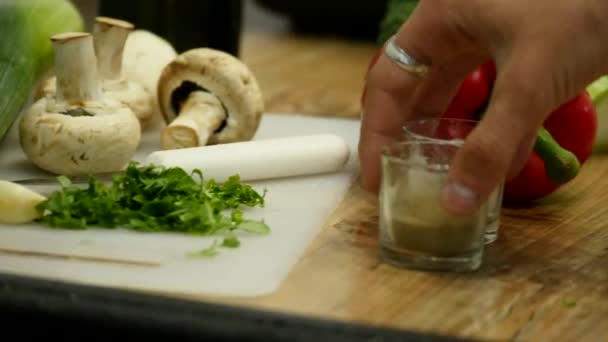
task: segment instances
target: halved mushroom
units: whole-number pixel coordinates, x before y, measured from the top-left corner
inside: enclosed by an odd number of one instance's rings
[[[57,89],[54,95],[44,97],[35,102],[23,116],[19,124],[20,144],[26,155],[36,166],[53,173],[68,175],[83,175],[120,170],[132,159],[139,145],[141,136],[141,127],[139,121],[129,107],[117,101],[104,97],[100,84],[92,35],[88,33],[74,33],[68,32],[51,37],[55,53],[55,73],[57,77]]]
[[[199,48],[187,51],[176,58],[163,69],[158,85],[158,96],[162,115],[167,125],[161,133],[161,148],[166,149],[176,149],[249,140],[253,138],[259,126],[264,108],[262,94],[254,76],[248,67],[236,57],[222,51],[208,48]]]
[[[135,113],[143,129],[147,127],[152,123],[156,108],[155,93],[149,91],[140,83],[123,77],[123,54],[127,38],[134,28],[132,24],[126,21],[105,17],[96,17],[93,36],[98,69],[102,80],[102,89],[105,97],[118,101],[128,106]],[[56,91],[56,79],[52,77],[44,83],[38,98],[52,94]]]

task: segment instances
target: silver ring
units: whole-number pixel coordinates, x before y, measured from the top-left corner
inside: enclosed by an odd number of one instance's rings
[[[393,62],[402,69],[413,74],[418,77],[423,77],[428,71],[429,67],[424,64],[419,62],[396,44],[392,36],[387,42],[385,46],[384,51],[385,55]]]

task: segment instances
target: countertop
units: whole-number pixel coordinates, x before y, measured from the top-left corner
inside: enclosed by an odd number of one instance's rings
[[[579,176],[554,194],[528,208],[503,208],[499,239],[487,249],[482,270],[472,274],[444,274],[400,270],[378,261],[376,248],[377,220],[377,199],[355,185],[277,293],[267,297],[250,300],[219,300],[229,303],[355,322],[476,339],[550,341],[593,341],[608,340],[608,194],[608,156],[595,155],[584,165]],[[367,63],[376,48],[372,43],[356,42],[330,38],[296,37],[286,33],[269,34],[251,33],[243,39],[242,59],[253,68],[264,92],[268,112],[301,112],[306,114],[358,118],[360,92]]]
[[[110,305],[105,311],[94,309],[107,298],[86,290],[72,289],[66,294],[47,284],[29,285],[16,281],[0,282],[0,303],[12,303],[21,309],[27,302],[52,314],[60,312],[58,303],[80,305],[80,311],[65,310],[70,317],[95,318],[92,328],[103,322],[119,322],[121,317],[132,316],[142,327],[171,326],[177,331],[186,330],[219,329],[219,317],[237,317],[221,309],[195,309],[192,302],[236,305],[244,310],[255,309],[345,323],[363,323],[372,326],[482,340],[579,341],[608,341],[608,201],[608,183],[603,179],[608,172],[608,157],[596,155],[585,164],[580,175],[553,195],[528,208],[503,208],[499,239],[486,250],[483,267],[477,272],[462,274],[420,272],[398,269],[380,262],[377,255],[377,198],[363,191],[356,182],[278,291],[268,296],[250,299],[237,299],[206,297],[181,297],[168,293],[163,293],[155,307],[163,313],[176,312],[172,319],[161,321],[152,320],[153,312],[147,312],[146,301],[136,297],[122,297],[111,291],[107,295],[130,308],[119,312]],[[242,58],[256,74],[265,97],[266,111],[272,112],[344,117],[358,120],[360,92],[367,63],[376,48],[373,44],[325,37],[298,37],[285,33],[246,33],[242,43]],[[281,318],[248,313],[252,335],[258,329],[270,329],[279,335],[286,324]],[[162,299],[188,300],[190,304],[164,303]],[[44,301],[34,295],[43,292],[47,295]],[[303,324],[299,331],[306,332],[310,325]],[[240,325],[234,329],[249,329],[250,325]],[[16,297],[21,289],[28,293]]]

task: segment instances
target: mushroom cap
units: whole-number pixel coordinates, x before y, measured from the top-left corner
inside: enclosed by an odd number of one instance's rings
[[[155,115],[157,115],[156,100],[156,95],[151,93],[141,84],[124,78],[117,81],[104,80],[102,83],[102,89],[104,96],[112,100],[117,101],[129,107],[139,120],[142,129],[148,128],[153,124]],[[34,101],[37,101],[44,97],[53,96],[56,91],[56,77],[52,77],[43,81],[34,95]]]
[[[153,121],[156,109],[155,106],[155,96],[148,92],[143,85],[129,80],[124,79],[117,82],[106,81],[103,86],[104,96],[109,99],[117,101],[130,108],[138,119],[143,129],[149,127]]]
[[[248,140],[252,139],[258,129],[264,109],[262,94],[256,79],[248,67],[236,57],[222,51],[208,48],[197,48],[185,52],[178,56],[164,68],[158,83],[158,97],[162,115],[167,124],[171,123],[179,113],[181,103],[186,99],[189,92],[197,90],[204,90],[210,92],[218,98],[227,112],[226,121],[221,130],[210,136],[208,143],[215,144]]]
[[[135,30],[130,33],[125,44],[123,55],[123,74],[124,78],[134,81],[143,85],[156,99],[157,93],[157,85],[163,68],[177,56],[177,52],[169,42],[151,32],[144,30]]]
[[[28,159],[41,169],[57,174],[70,176],[119,171],[132,159],[140,143],[141,135],[141,128],[138,120],[129,108],[114,102],[107,102],[102,105],[87,104],[82,108],[94,116],[74,116],[60,113],[67,107],[54,103],[54,99],[46,97],[39,100],[24,114],[19,123],[19,134],[20,144]]]

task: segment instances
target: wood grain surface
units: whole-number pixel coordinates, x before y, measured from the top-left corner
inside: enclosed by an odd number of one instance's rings
[[[352,42],[334,38],[296,37],[286,33],[251,33],[243,37],[241,57],[252,69],[264,94],[266,108],[267,112],[298,113],[320,116],[334,116],[358,118],[360,113],[359,96],[361,92],[367,63],[377,48],[373,43]]]
[[[267,297],[244,300],[212,298],[217,301],[322,317],[478,339],[528,341],[608,341],[608,180],[608,156],[594,156],[583,168],[579,177],[553,195],[529,208],[503,208],[499,240],[487,249],[481,271],[467,274],[431,273],[402,270],[381,263],[377,256],[377,202],[375,196],[364,192],[355,184],[278,292]],[[245,35],[243,58],[254,70],[265,93],[268,112],[301,112],[313,115],[357,117],[363,73],[375,46],[368,44],[326,39],[299,38],[287,35]]]

